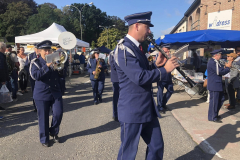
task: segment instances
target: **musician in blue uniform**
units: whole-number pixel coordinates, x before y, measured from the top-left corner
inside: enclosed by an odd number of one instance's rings
[[[30,74],[34,81],[35,79],[35,87],[33,95],[37,109],[39,124],[39,129],[40,141],[44,147],[49,147],[49,134],[53,137],[53,141],[57,143],[59,142],[59,136],[58,138],[59,128],[63,114],[63,107],[62,96],[59,79],[62,74],[57,71],[53,69],[53,63],[46,63],[46,56],[52,52],[51,49],[52,42],[48,40],[41,42],[37,45],[40,55],[40,57],[31,61],[30,68]],[[51,106],[52,108],[52,119],[51,126],[49,129],[49,111]]]
[[[95,50],[88,62],[87,65],[88,72],[90,73],[90,78],[92,86],[93,91],[94,103],[96,105],[102,102],[102,94],[104,89],[105,75],[104,71],[107,67],[103,59],[99,59],[99,51]],[[101,70],[97,79],[94,78],[94,77],[97,72],[96,71],[96,67],[99,60],[99,64],[98,68]]]
[[[111,68],[111,80],[113,87],[113,103],[112,101],[113,109],[113,119],[114,121],[118,121],[118,117],[117,108],[119,96],[119,80],[118,80],[116,68],[114,62],[114,51],[113,51],[111,52],[110,53],[109,57],[109,61]]]
[[[63,72],[63,76],[61,77],[60,78],[60,83],[62,94],[63,96],[65,93],[66,87],[65,82],[66,84],[65,78],[67,75],[67,69],[69,65],[68,59],[64,64],[64,68],[62,72]],[[59,44],[58,46],[57,44],[56,48],[56,52],[59,52],[59,54],[64,51],[62,49]]]
[[[165,114],[165,111],[169,110],[168,109],[166,105],[167,103],[174,91],[173,88],[172,76],[171,73],[168,73],[167,76],[167,80],[165,81],[161,81],[157,82],[158,92],[157,91],[157,96],[158,108],[159,112]],[[169,44],[165,44],[161,46],[165,53],[170,57],[170,46]],[[167,91],[164,95],[163,93],[165,87]]]
[[[118,42],[114,55],[115,64],[119,81],[119,88],[120,88],[118,104],[118,118],[121,128],[121,144],[118,155],[118,160],[134,160],[137,152],[140,135],[147,145],[146,160],[161,160],[163,157],[164,144],[158,119],[160,116],[158,109],[153,98],[152,83],[159,81],[166,80],[167,74],[180,65],[176,62],[176,57],[173,57],[166,62],[166,58],[165,59],[161,53],[156,61],[157,69],[154,65],[150,66],[148,61],[144,53],[142,53],[139,47],[142,42],[146,40],[146,38],[151,32],[149,27],[152,27],[150,19],[152,12],[144,12],[127,16],[124,18],[128,23],[129,28],[126,37]],[[167,63],[162,67],[165,62]]]
[[[37,49],[37,44],[35,44],[34,47],[34,52],[29,54],[28,54],[24,68],[28,73],[29,76],[29,69],[31,61],[32,60],[39,57],[38,48]],[[35,79],[34,81],[30,75],[30,80],[32,92],[33,95],[35,83]],[[33,98],[33,104],[34,110],[32,111],[37,112],[37,109]]]
[[[219,123],[223,122],[219,119],[221,118],[218,114],[221,107],[225,99],[224,100],[224,95],[222,83],[222,76],[230,72],[230,69],[232,62],[229,62],[224,66],[219,63],[219,61],[221,58],[221,53],[222,49],[218,50],[216,50],[212,52],[211,51],[212,57],[208,62],[207,67],[208,78],[208,82],[207,89],[209,90],[210,94],[210,99],[208,115],[208,120],[211,121],[218,123]]]

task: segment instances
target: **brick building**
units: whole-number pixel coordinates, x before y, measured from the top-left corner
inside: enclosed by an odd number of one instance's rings
[[[240,30],[240,0],[195,0],[185,13],[184,16],[179,22],[173,29],[170,33],[171,34],[188,31],[200,30],[211,29],[237,30]],[[204,54],[204,49],[200,49],[200,55],[203,56]]]

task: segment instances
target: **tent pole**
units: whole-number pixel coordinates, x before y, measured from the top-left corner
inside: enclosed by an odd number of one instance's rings
[[[72,57],[72,54],[70,49],[70,55],[69,68],[69,77],[71,77],[72,72],[72,68],[71,70],[72,66],[71,68]]]

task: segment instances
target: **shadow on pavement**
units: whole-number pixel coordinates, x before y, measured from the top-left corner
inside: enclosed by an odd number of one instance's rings
[[[4,109],[5,107],[7,111],[1,112],[0,116],[4,116],[4,119],[0,121],[0,138],[15,134],[15,133],[20,132],[28,128],[28,127],[38,125],[38,121],[37,114],[36,112],[33,112],[32,97],[32,92],[30,92],[23,95],[24,96],[19,96],[18,100],[19,101],[6,104],[4,104]],[[64,112],[67,112],[79,109],[80,108],[89,106],[93,105],[93,101],[92,90],[91,84],[87,84],[81,83],[82,84],[77,84],[73,83],[75,84],[67,85],[67,92],[69,92],[65,94],[65,96],[69,96],[71,97],[64,99],[63,97],[63,102]],[[112,88],[111,83],[105,83],[104,93],[106,93],[112,91]],[[107,95],[103,94],[103,103],[108,103],[106,102],[112,101],[112,96]],[[71,80],[79,78],[79,76],[72,76]],[[32,103],[29,105],[24,105],[24,103]],[[112,126],[110,122],[110,124],[106,126]]]
[[[195,150],[198,150],[199,148],[200,147],[204,149],[205,151],[211,153],[205,156],[207,157],[199,157],[203,160],[211,160],[215,155],[215,154],[221,150],[224,150],[226,146],[230,143],[235,143],[240,141],[240,137],[237,137],[237,136],[240,132],[240,131],[237,130],[240,128],[240,121],[237,121],[236,124],[232,125],[233,124],[227,124],[219,128],[214,135],[213,135],[202,142],[197,146],[194,149],[194,150],[176,159],[179,160],[187,160],[196,159],[196,156],[194,159]],[[230,159],[231,156],[227,157],[224,158]],[[212,148],[209,147],[209,144],[211,144]]]
[[[95,128],[88,129],[83,131],[78,132],[63,136],[62,138],[61,136],[61,143],[63,143],[67,141],[69,139],[78,137],[82,136],[95,134],[104,132],[113,130],[119,127],[120,127],[120,126],[119,122],[118,122],[113,121],[109,122],[103,125],[99,126]]]

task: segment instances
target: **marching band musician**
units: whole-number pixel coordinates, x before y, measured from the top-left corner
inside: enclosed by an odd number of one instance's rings
[[[32,60],[39,57],[40,56],[38,51],[37,44],[35,44],[34,47],[34,52],[29,54],[28,54],[25,65],[24,67],[27,72],[29,73],[29,69],[31,60]],[[32,92],[33,95],[35,83],[35,79],[34,81],[30,75],[30,81]],[[32,111],[37,112],[37,109],[33,98],[33,104],[34,110]]]
[[[158,107],[159,112],[165,114],[165,111],[169,110],[168,109],[166,105],[167,103],[174,91],[173,88],[172,76],[171,73],[168,73],[167,76],[167,80],[165,81],[158,81],[157,84],[158,89],[157,93],[157,97]],[[165,44],[161,46],[165,53],[169,56],[170,50],[170,46],[169,44]],[[167,90],[167,91],[164,95],[163,93],[165,87]]]
[[[39,125],[39,129],[40,141],[44,147],[49,147],[49,133],[51,137],[52,135],[54,143],[59,143],[59,136],[58,138],[59,128],[63,114],[63,105],[62,96],[59,79],[61,75],[60,75],[59,71],[55,71],[52,67],[52,63],[46,63],[46,58],[45,56],[52,53],[51,48],[53,42],[46,40],[41,42],[37,45],[38,49],[41,56],[39,58],[31,60],[30,69],[30,73],[31,77],[35,80],[35,87],[33,95],[37,109]],[[50,129],[49,127],[49,111],[51,106],[52,108],[52,121]]]
[[[114,62],[115,62],[114,59],[114,51],[110,52],[109,58],[109,62],[111,67],[111,81],[113,85],[113,103],[112,101],[113,109],[113,119],[114,121],[118,121],[118,117],[117,108],[119,96],[119,82],[116,69]]]
[[[211,121],[218,123],[222,123],[223,122],[219,119],[221,118],[218,114],[219,111],[225,99],[224,96],[223,88],[222,83],[222,76],[230,72],[230,68],[232,64],[232,62],[230,62],[226,63],[225,67],[219,63],[219,61],[221,58],[222,49],[221,49],[211,52],[212,56],[212,58],[208,61],[207,68],[208,78],[208,82],[207,89],[209,90],[210,94],[210,99],[208,115],[208,120]]]
[[[105,60],[99,59],[99,52],[98,50],[94,50],[94,52],[88,62],[87,65],[88,72],[90,73],[90,78],[92,86],[93,91],[94,103],[96,105],[102,102],[102,94],[104,89],[105,75],[104,71],[107,67],[107,66],[104,61]],[[96,80],[94,77],[96,73],[96,68],[99,68],[101,70],[99,74],[99,76]],[[98,60],[99,62],[99,66],[97,66]]]
[[[160,117],[158,110],[153,97],[152,87],[152,83],[166,79],[167,74],[180,65],[176,62],[176,57],[173,57],[167,61],[161,53],[156,61],[157,69],[154,65],[150,66],[145,54],[142,53],[139,47],[141,42],[145,41],[147,37],[151,32],[149,27],[153,27],[150,20],[152,12],[145,12],[129,15],[123,18],[127,21],[129,26],[128,33],[124,39],[121,39],[117,45],[114,55],[115,64],[119,81],[120,93],[119,91],[118,110],[118,118],[121,128],[121,144],[118,155],[118,160],[134,160],[137,152],[140,135],[147,145],[146,159],[149,160],[155,159],[159,160],[163,159],[164,144],[158,119],[157,117]],[[161,66],[166,62],[165,67]]]

